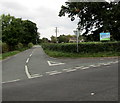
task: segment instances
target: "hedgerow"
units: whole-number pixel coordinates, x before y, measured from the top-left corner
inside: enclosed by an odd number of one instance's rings
[[[89,43],[90,42],[86,43],[88,42],[84,43],[79,43],[78,45],[78,49],[79,53],[90,53],[105,52],[120,52],[120,42],[99,42],[95,43],[97,42],[93,43],[95,42]],[[42,44],[43,49],[47,50],[58,51],[73,53],[76,53],[77,49],[76,51],[77,48],[76,43],[63,43],[59,44],[51,43],[44,43],[46,44]]]

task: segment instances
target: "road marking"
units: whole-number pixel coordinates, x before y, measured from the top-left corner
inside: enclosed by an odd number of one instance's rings
[[[68,69],[63,69],[63,71],[66,71],[70,69]]]
[[[32,76],[30,79],[41,77],[44,75],[35,74],[33,75]]]
[[[51,66],[62,65],[66,63],[53,62],[54,61],[47,61],[50,67]]]
[[[95,95],[95,93],[91,93],[91,95]]]
[[[28,63],[30,58],[29,57],[26,61],[26,63]]]
[[[63,72],[55,72],[53,73],[48,74],[50,75],[54,75],[62,73]]]
[[[33,54],[30,54],[30,58],[32,55]]]
[[[20,81],[20,79],[15,79],[17,80],[13,80],[4,82],[1,83],[10,83]]]
[[[87,69],[90,67],[85,67],[80,69],[83,69],[81,70]]]
[[[104,63],[99,63],[100,65],[104,65]]]
[[[107,64],[102,64],[105,65],[109,65],[111,63],[105,63]]]
[[[66,72],[73,72],[77,70],[78,69],[68,69],[70,70],[66,70]]]
[[[97,67],[94,65],[90,65],[90,67]]]
[[[81,66],[79,67],[75,67],[75,69],[80,69],[85,66]]]
[[[51,72],[46,72],[47,74],[52,73],[58,72],[56,71],[49,71]]]
[[[31,78],[31,76],[28,70],[28,68],[26,64],[25,66],[25,72],[28,78]]]

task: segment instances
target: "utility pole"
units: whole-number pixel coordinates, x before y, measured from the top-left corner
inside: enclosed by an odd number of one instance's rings
[[[56,43],[58,43],[57,39],[57,35],[58,31],[57,26],[55,30],[56,34]]]

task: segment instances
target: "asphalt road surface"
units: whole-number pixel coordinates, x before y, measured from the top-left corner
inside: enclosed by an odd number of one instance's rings
[[[3,101],[118,101],[118,58],[114,57],[108,58],[88,58],[70,59],[66,58],[66,59],[59,58],[61,59],[52,58],[46,55],[40,46],[35,46],[34,48],[27,50],[7,59],[2,61],[2,87],[3,92],[2,93],[2,97]]]

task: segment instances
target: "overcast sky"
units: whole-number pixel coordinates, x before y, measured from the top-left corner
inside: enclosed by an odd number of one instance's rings
[[[66,0],[0,0],[0,15],[3,14],[10,14],[11,16],[15,16],[17,18],[21,18],[25,20],[31,20],[31,21],[36,23],[38,28],[38,32],[42,33],[41,34],[41,38],[44,37],[50,38],[52,35],[55,36],[55,27],[58,27],[59,33],[58,31],[58,36],[64,34],[69,34],[73,35],[74,34],[73,31],[77,26],[78,19],[74,20],[76,21],[71,21],[67,16],[65,17],[60,17],[58,16],[60,9],[62,5],[65,5],[65,1],[68,1]]]

